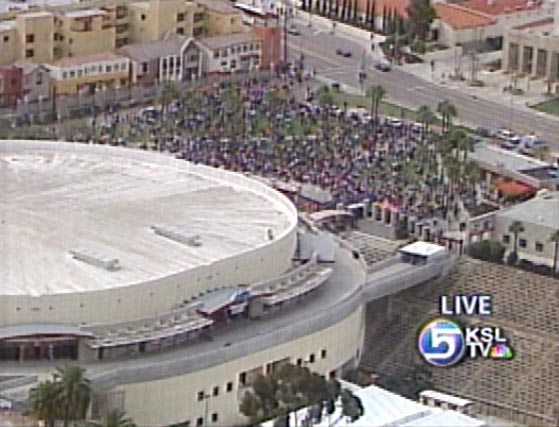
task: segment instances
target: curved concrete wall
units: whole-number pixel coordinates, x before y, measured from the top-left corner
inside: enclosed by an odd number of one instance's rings
[[[174,304],[197,295],[201,292],[235,284],[257,282],[278,276],[289,267],[296,243],[297,212],[292,203],[283,195],[260,182],[240,174],[183,161],[174,158],[138,150],[107,146],[39,141],[0,141],[0,151],[13,152],[28,150],[57,151],[70,151],[77,153],[123,157],[181,169],[240,187],[264,197],[290,216],[290,224],[273,242],[216,262],[162,278],[115,289],[69,294],[50,295],[38,297],[22,296],[0,296],[0,326],[38,322],[78,324],[108,324],[144,318],[168,311]]]
[[[265,369],[265,364],[288,358],[293,364],[300,358],[305,361],[305,365],[314,371],[327,375],[334,370],[338,370],[349,362],[355,364],[360,356],[364,338],[364,306],[360,304],[351,310],[351,313],[329,327],[293,340],[258,351],[248,352],[245,356],[226,361],[216,366],[151,381],[138,381],[113,388],[112,392],[123,392],[126,412],[140,425],[165,426],[190,421],[190,426],[195,426],[197,418],[203,418],[206,411],[206,401],[198,401],[197,395],[201,391],[211,396],[207,402],[207,416],[208,424],[217,426],[246,424],[247,420],[239,413],[239,402],[245,390],[239,388],[239,374],[261,366]],[[233,389],[230,393],[225,390],[227,382],[233,382]],[[218,413],[218,420],[212,423],[211,418],[212,413]],[[213,396],[213,387],[219,387],[218,396]],[[316,360],[312,364],[308,362],[312,353]],[[322,359],[322,350],[326,350],[326,357]],[[304,325],[292,325],[296,328]]]

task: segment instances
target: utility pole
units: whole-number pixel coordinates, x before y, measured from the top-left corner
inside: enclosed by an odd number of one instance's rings
[[[287,70],[288,56],[287,35],[287,2],[284,0],[283,5],[283,38],[284,50],[283,55],[284,61],[284,72],[288,71]]]

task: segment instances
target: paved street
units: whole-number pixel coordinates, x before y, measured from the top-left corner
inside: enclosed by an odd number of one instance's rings
[[[549,143],[553,151],[559,151],[559,119],[549,117],[537,112],[529,111],[522,107],[511,108],[508,104],[494,102],[455,91],[443,85],[432,83],[398,69],[384,73],[373,69],[374,59],[366,41],[332,33],[328,27],[320,26],[313,22],[313,28],[308,28],[308,19],[296,19],[296,25],[302,35],[289,37],[288,46],[292,60],[298,60],[303,52],[305,68],[315,68],[317,74],[340,82],[358,88],[358,72],[362,64],[365,63],[368,75],[365,85],[380,84],[387,90],[387,100],[412,108],[427,105],[435,109],[438,102],[444,99],[450,100],[457,108],[460,122],[472,126],[481,126],[493,129],[501,127],[510,127],[519,134],[536,132],[541,138]],[[352,52],[352,58],[343,58],[335,53],[336,49],[348,50]]]

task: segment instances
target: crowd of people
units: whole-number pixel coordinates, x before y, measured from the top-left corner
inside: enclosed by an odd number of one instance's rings
[[[450,211],[457,215],[458,201],[473,196],[473,189],[462,181],[449,192],[451,184],[444,173],[444,165],[431,138],[419,124],[385,117],[375,121],[366,108],[349,108],[345,106],[324,105],[319,93],[306,87],[280,80],[275,82],[248,81],[238,85],[215,85],[204,90],[185,94],[177,100],[131,113],[115,113],[96,118],[96,138],[125,145],[137,143],[141,148],[171,152],[182,159],[260,176],[285,183],[313,185],[330,193],[328,208],[359,202],[365,199],[386,201],[404,212],[420,218],[446,217]]]

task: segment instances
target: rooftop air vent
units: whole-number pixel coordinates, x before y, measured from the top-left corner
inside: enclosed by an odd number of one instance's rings
[[[86,263],[99,268],[102,268],[108,271],[116,271],[120,269],[119,260],[116,258],[111,258],[105,255],[86,249],[78,249],[74,250],[70,250],[69,252],[71,256],[75,259]]]
[[[159,235],[183,244],[191,246],[200,246],[201,244],[199,235],[191,232],[185,228],[181,227],[152,226],[151,228],[155,233]]]

